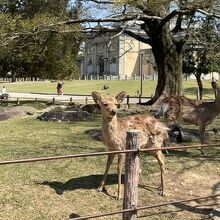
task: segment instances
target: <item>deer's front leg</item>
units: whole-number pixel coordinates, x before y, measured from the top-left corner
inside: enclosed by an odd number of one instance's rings
[[[118,171],[118,192],[117,199],[121,199],[121,184],[122,186],[121,182],[122,182],[121,180],[122,170],[124,158],[124,155],[120,154],[118,156],[117,173]]]
[[[161,151],[157,151],[156,154],[156,158],[158,161],[160,167],[161,179],[161,184],[159,188],[161,190],[160,193],[161,196],[165,196],[165,176],[164,178],[165,172],[165,161],[164,163],[165,158],[162,152]]]
[[[109,155],[108,156],[106,167],[106,169],[104,174],[103,179],[100,185],[97,190],[98,191],[100,192],[103,191],[103,190],[105,187],[107,176],[108,173],[111,165],[115,156],[115,154],[111,154]]]

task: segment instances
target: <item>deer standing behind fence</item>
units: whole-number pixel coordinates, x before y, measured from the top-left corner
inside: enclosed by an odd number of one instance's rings
[[[141,133],[141,148],[158,148],[162,147],[164,140],[167,139],[167,132],[168,128],[158,120],[152,117],[148,116],[140,115],[118,118],[117,115],[117,106],[122,103],[125,97],[126,97],[126,93],[124,92],[119,93],[116,97],[108,96],[103,96],[97,92],[93,92],[92,95],[95,102],[99,104],[101,108],[102,120],[102,132],[103,142],[107,147],[108,151],[118,151],[125,150],[126,146],[126,131],[133,129],[138,129]],[[164,195],[165,190],[164,175],[165,169],[164,156],[160,150],[156,151],[152,151],[151,154],[155,156],[159,163],[161,175],[160,195]],[[118,154],[117,173],[118,171],[118,191],[117,198],[120,199],[121,197],[121,181],[122,167],[124,159],[124,154]],[[102,191],[105,187],[107,175],[115,155],[108,155],[107,163],[106,168],[103,179],[97,191]]]
[[[163,115],[165,122],[171,126],[177,122],[182,121],[189,124],[193,124],[199,126],[199,132],[201,141],[201,145],[206,143],[205,136],[205,129],[207,125],[211,124],[216,117],[220,114],[220,87],[214,80],[211,84],[213,89],[215,90],[215,94],[216,96],[214,101],[191,100],[183,96],[179,96],[175,95],[165,96],[157,113],[157,115]],[[205,151],[203,147],[201,149],[201,153],[205,156]]]

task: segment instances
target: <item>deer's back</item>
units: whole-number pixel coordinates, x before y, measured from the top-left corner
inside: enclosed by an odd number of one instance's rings
[[[119,130],[121,133],[123,137],[124,148],[125,148],[126,140],[126,132],[129,130],[136,129],[140,131],[141,133],[141,147],[143,148],[156,147],[161,147],[164,141],[167,137],[167,132],[168,128],[156,118],[150,116],[140,115],[134,115],[136,116],[131,116],[123,118],[119,118],[118,120],[118,124]]]

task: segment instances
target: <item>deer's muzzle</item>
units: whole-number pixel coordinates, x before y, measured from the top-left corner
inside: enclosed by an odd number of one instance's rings
[[[112,116],[115,116],[116,114],[116,110],[112,110],[111,113]]]

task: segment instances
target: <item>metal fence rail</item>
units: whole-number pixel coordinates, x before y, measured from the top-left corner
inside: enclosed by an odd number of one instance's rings
[[[87,153],[68,155],[58,156],[44,157],[34,158],[24,159],[10,160],[0,161],[0,165],[19,164],[24,163],[28,163],[44,161],[58,160],[65,159],[77,158],[82,157],[101,156],[113,154],[132,153],[132,152],[141,153],[141,152],[145,153],[153,151],[164,150],[172,150],[189,149],[203,147],[209,148],[210,147],[220,147],[220,143],[216,144],[208,144],[204,145],[198,144],[200,145],[182,146],[171,147],[155,148],[144,149],[134,150],[129,150],[117,151],[101,152]]]
[[[113,215],[126,213],[124,212],[137,212],[137,211],[149,209],[154,208],[170,205],[174,204],[190,202],[191,201],[206,199],[215,198],[220,196],[220,194],[215,194],[217,195],[212,195],[200,197],[195,197],[188,199],[178,200],[165,203],[158,204],[146,206],[143,206],[131,209],[126,209],[114,211],[106,213],[99,214],[87,216],[82,217],[72,218],[70,219],[78,220],[82,220],[96,218],[108,216]]]

